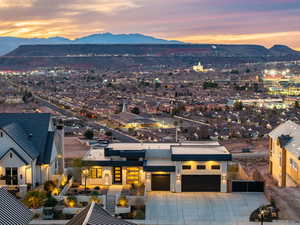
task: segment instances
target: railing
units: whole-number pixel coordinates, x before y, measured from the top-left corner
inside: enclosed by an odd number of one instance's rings
[[[72,179],[69,179],[68,183],[64,186],[62,190],[59,194],[59,195],[57,196],[62,197],[67,193],[68,189],[72,186],[73,182],[73,177],[70,178]]]

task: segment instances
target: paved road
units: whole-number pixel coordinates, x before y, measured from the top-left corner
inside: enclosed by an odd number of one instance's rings
[[[146,217],[145,224],[157,224],[198,225],[235,225],[248,223],[251,212],[260,206],[268,203],[263,193],[204,193],[200,192],[182,193],[160,192],[149,192],[146,207]],[[254,225],[255,223],[250,223]]]
[[[90,120],[91,121],[84,121],[85,125],[98,130],[103,129],[106,131],[111,131],[113,135],[113,137],[120,141],[124,142],[133,143],[137,143],[141,142],[139,140],[135,138],[118,131],[104,126],[94,121]],[[38,96],[34,95],[35,99],[39,101],[42,104],[50,108],[51,109],[60,113],[63,115],[68,116],[76,116],[74,113],[68,110],[62,109],[55,105],[43,99]]]

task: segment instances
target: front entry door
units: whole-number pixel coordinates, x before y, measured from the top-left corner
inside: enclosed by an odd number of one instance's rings
[[[6,168],[5,170],[6,184],[9,185],[18,185],[18,168]]]
[[[122,184],[122,167],[114,167],[114,175],[113,184]]]

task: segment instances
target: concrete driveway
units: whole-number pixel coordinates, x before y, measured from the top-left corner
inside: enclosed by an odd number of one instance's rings
[[[228,225],[247,224],[251,212],[259,206],[268,203],[263,193],[205,193],[201,192],[195,193],[181,193],[159,192],[150,192],[148,195],[148,199],[146,205],[146,224],[162,224],[169,225],[173,224],[188,225]]]

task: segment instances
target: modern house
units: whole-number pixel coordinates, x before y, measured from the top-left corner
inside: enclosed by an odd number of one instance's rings
[[[31,184],[33,187],[37,184],[41,184],[48,180],[52,179],[52,176],[58,174],[62,174],[64,169],[63,157],[64,153],[63,141],[64,135],[62,126],[56,126],[53,122],[50,114],[26,113],[2,113],[0,116],[0,168],[0,185],[5,186],[26,187],[27,184]]]
[[[231,161],[231,155],[224,146],[220,146],[218,142],[206,141],[208,142],[159,143],[114,143],[110,144],[104,148],[95,149],[91,149],[83,158],[84,165],[89,169],[88,177],[82,177],[82,184],[92,185],[137,184],[145,184],[146,191],[161,191],[184,192],[196,191],[211,192],[227,192],[227,170],[228,162]]]
[[[300,185],[300,125],[297,124],[291,121],[287,121],[280,125],[272,131],[269,135],[269,171],[272,176],[278,183],[279,187],[291,187]]]

